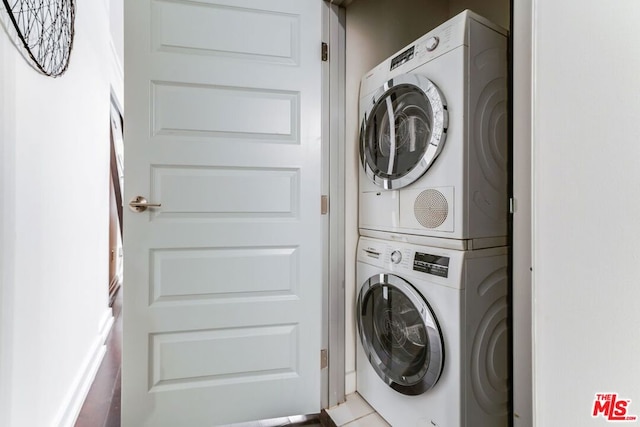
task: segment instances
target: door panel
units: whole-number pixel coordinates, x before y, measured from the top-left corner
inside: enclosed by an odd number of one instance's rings
[[[183,1],[139,0],[125,3],[126,170],[125,203],[139,195],[162,205],[137,214],[125,208],[124,354],[123,359],[123,427],[160,426],[208,426],[289,415],[318,412],[320,403],[321,284],[322,232],[320,212],[321,164],[321,65],[319,56],[322,0],[217,0]]]

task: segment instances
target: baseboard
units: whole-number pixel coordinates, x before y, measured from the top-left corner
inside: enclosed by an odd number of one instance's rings
[[[61,405],[63,409],[52,425],[58,427],[73,427],[103,359],[106,352],[106,348],[105,341],[109,333],[114,320],[110,307],[104,314],[101,320],[100,325],[99,332],[85,359],[72,386],[71,390]]]
[[[100,343],[104,345],[113,325],[114,321],[113,312],[111,308],[106,309],[100,322],[99,333],[99,337]]]

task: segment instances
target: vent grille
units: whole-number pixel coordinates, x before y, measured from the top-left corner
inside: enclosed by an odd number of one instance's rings
[[[414,214],[417,221],[425,228],[433,229],[442,225],[448,217],[449,210],[448,203],[444,194],[437,190],[433,189],[428,189],[421,192],[416,198],[414,205]]]

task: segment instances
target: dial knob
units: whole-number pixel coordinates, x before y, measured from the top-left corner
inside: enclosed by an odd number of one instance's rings
[[[427,51],[431,52],[431,51],[435,50],[439,43],[439,37],[435,36],[429,38],[426,43],[426,47]]]
[[[398,250],[394,250],[391,254],[391,260],[394,264],[398,264],[401,262],[402,258],[402,253],[399,251]]]

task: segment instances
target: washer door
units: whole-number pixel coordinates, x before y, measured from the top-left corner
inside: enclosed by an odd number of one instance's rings
[[[362,164],[367,175],[373,182],[385,189],[397,189],[410,184],[422,176],[433,163],[444,145],[448,123],[447,107],[444,97],[438,88],[427,78],[418,74],[405,74],[388,81],[374,93],[371,104],[365,111],[360,130],[360,155]]]
[[[358,296],[357,305],[358,330],[365,354],[376,372],[390,387],[403,394],[416,395],[424,393],[436,384],[441,374],[444,364],[444,345],[442,335],[436,319],[429,305],[422,295],[410,284],[398,276],[387,274],[379,274],[368,279],[363,285]]]

